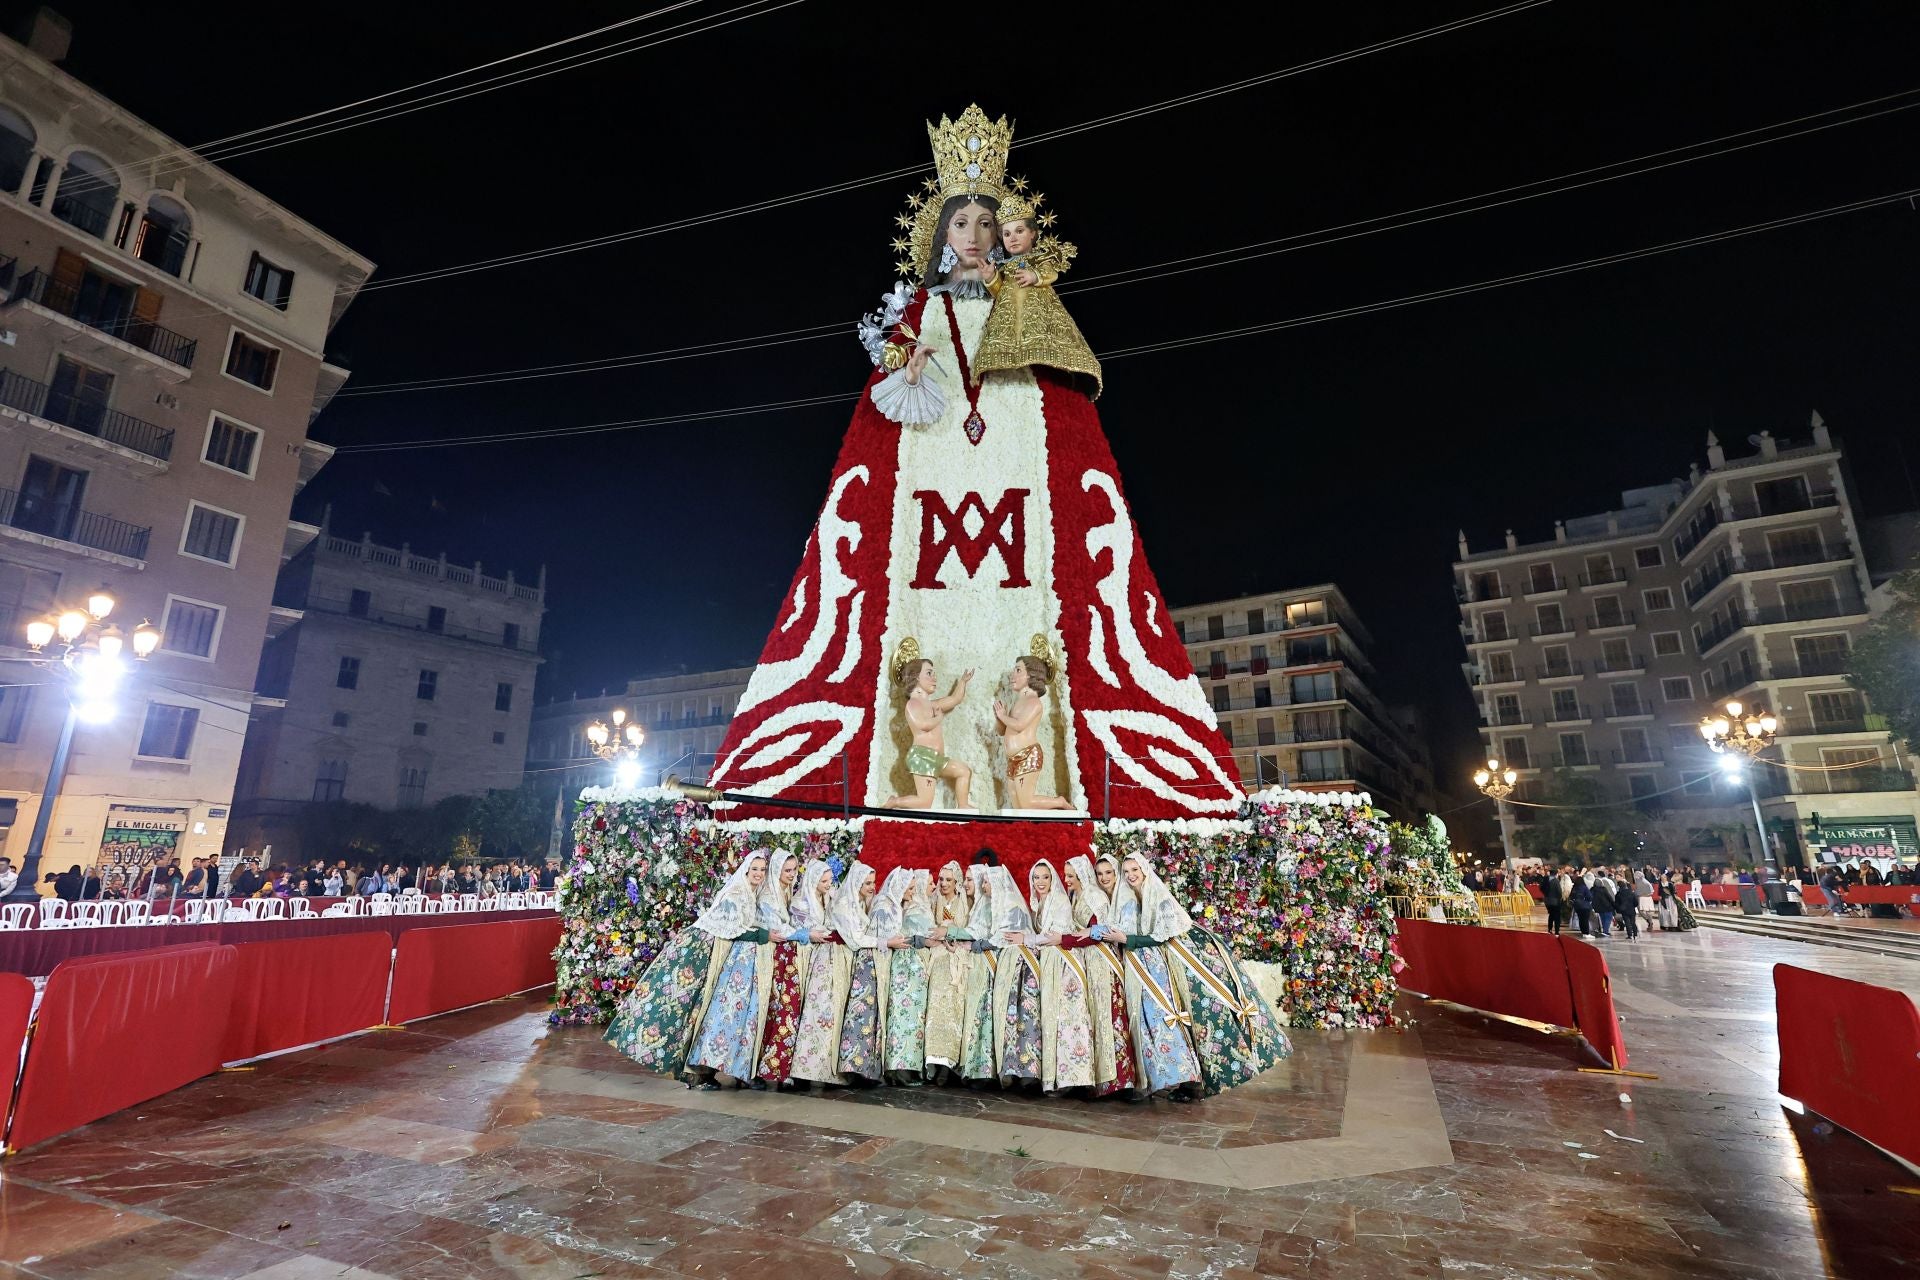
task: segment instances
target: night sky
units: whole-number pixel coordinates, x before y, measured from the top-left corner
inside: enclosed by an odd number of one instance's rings
[[[614,233],[929,162],[922,121],[976,101],[1017,121],[1013,166],[1046,192],[1081,255],[1066,283],[1525,183],[1919,87],[1920,7],[1909,3],[1554,3],[1398,49],[1023,149],[1019,139],[1328,56],[1498,5],[1320,5],[1258,30],[1271,5],[1159,10],[1148,24],[1118,6],[846,5],[813,0],[589,68],[228,162],[233,172],[379,263],[375,280]],[[1379,637],[1391,693],[1427,705],[1445,769],[1458,774],[1476,751],[1447,569],[1462,525],[1477,546],[1617,503],[1619,489],[1683,475],[1711,427],[1736,452],[1750,432],[1802,435],[1816,407],[1849,447],[1869,513],[1916,506],[1905,466],[1920,471],[1913,306],[1920,297],[1920,214],[1903,204],[1562,278],[1111,363],[1101,408],[1154,568],[1172,604],[1335,579]],[[892,281],[891,223],[911,178],[531,264],[364,294],[332,337],[359,385],[640,353],[835,323],[847,332],[770,349],[454,391],[341,397],[315,428],[335,445],[580,425],[858,391],[869,368],[850,327]],[[335,527],[524,573],[549,567],[546,693],[593,692],[637,674],[751,662],[794,571],[851,403],[569,439],[338,457],[296,503],[303,520],[333,503]],[[1097,352],[1354,306],[1698,235],[1920,186],[1920,109],[1588,189],[1236,265],[1063,297]],[[416,82],[624,18],[640,4],[523,5],[504,26],[472,4],[194,5],[161,22],[152,7],[70,2],[73,74],[189,145]],[[740,2],[711,0],[662,24]]]

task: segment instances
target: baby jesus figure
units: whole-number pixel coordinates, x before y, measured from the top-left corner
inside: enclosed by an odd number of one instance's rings
[[[1024,655],[1017,659],[1008,680],[1014,694],[1011,706],[997,699],[994,704],[995,717],[1000,722],[1007,757],[1010,807],[1017,810],[1066,810],[1074,808],[1068,800],[1055,796],[1036,795],[1035,788],[1046,757],[1038,739],[1038,727],[1046,712],[1044,697],[1052,678],[1051,664],[1043,658]]]
[[[1041,366],[1092,380],[1092,398],[1098,397],[1102,378],[1100,365],[1052,287],[1078,253],[1074,245],[1038,233],[1034,206],[1042,198],[1010,193],[999,207],[999,233],[1004,260],[989,286],[996,300],[969,370],[976,385],[986,373]]]

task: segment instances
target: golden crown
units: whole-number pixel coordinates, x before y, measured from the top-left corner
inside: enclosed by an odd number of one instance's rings
[[[906,210],[894,220],[901,233],[892,242],[898,272],[901,278],[915,279],[925,274],[937,235],[940,208],[947,199],[957,195],[986,196],[997,203],[1005,198],[1004,177],[1014,129],[1004,116],[991,122],[975,103],[953,121],[943,115],[938,125],[928,123],[927,130],[937,175],[924,181],[921,188],[908,196]]]

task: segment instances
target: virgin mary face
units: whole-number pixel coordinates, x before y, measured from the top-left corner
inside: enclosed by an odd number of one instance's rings
[[[997,237],[997,221],[994,212],[982,205],[970,202],[955,210],[947,223],[947,242],[955,251],[960,269],[980,270],[986,265],[989,253]]]

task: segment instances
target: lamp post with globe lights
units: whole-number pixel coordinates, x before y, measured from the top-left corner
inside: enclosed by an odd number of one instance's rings
[[[1498,812],[1507,874],[1512,877],[1515,865],[1512,843],[1510,811],[1506,800],[1515,790],[1518,776],[1516,770],[1502,767],[1500,759],[1489,758],[1485,768],[1475,772],[1473,779],[1476,786],[1483,794],[1495,800]]]
[[[596,719],[586,728],[586,736],[594,753],[614,766],[616,780],[622,788],[632,789],[640,775],[639,751],[645,739],[644,729],[636,722],[629,722],[625,708],[615,708],[610,713],[611,725]]]
[[[1744,777],[1753,814],[1760,850],[1766,860],[1773,862],[1778,873],[1778,861],[1766,836],[1763,818],[1753,781],[1754,761],[1773,743],[1779,726],[1777,718],[1763,708],[1748,708],[1738,701],[1728,701],[1721,712],[1703,717],[1698,729],[1709,748],[1720,757],[1723,770],[1730,775]]]
[[[55,677],[50,683],[65,685],[68,704],[16,885],[9,899],[36,900],[39,869],[50,821],[62,787],[76,728],[79,724],[101,725],[111,720],[118,710],[117,696],[132,667],[125,658],[130,639],[107,620],[118,602],[103,588],[90,594],[83,609],[68,609],[28,621],[25,630],[31,663]],[[144,620],[131,633],[133,663],[144,664],[161,642],[161,631]]]

